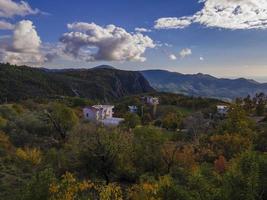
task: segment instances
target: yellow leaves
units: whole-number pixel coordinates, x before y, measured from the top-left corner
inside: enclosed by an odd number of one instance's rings
[[[67,173],[63,175],[60,181],[55,181],[50,184],[49,190],[50,196],[50,200],[71,200],[80,199],[80,197],[84,194],[87,198],[90,197],[93,199],[108,200],[123,200],[123,198],[122,191],[120,186],[114,183],[113,183],[106,185],[96,184],[88,180],[80,181],[75,178],[73,174],[72,174],[68,172]]]
[[[143,184],[135,185],[129,190],[128,195],[129,193],[129,198],[133,200],[141,200],[139,199],[146,200],[160,200],[157,198],[158,188],[158,184],[156,183],[141,183]]]
[[[36,148],[29,148],[27,147],[23,149],[22,148],[18,148],[16,151],[16,153],[17,157],[21,159],[22,160],[27,161],[34,165],[37,165],[41,163],[42,159],[42,154],[40,150]]]
[[[102,186],[104,187],[100,188],[100,200],[123,200],[122,194],[121,187],[116,184],[112,183],[113,184],[109,184],[106,186]]]
[[[10,148],[11,148],[12,144],[11,144],[7,135],[0,131],[0,148],[4,148],[6,150]]]
[[[59,189],[59,186],[54,182],[52,183],[51,183],[49,188],[49,192],[52,194],[58,193]]]
[[[138,185],[134,185],[129,191],[129,195],[130,199],[135,200],[141,200],[139,199],[146,200],[161,200],[160,193],[162,189],[170,188],[172,186],[173,182],[170,176],[161,176],[163,177],[159,177],[159,180],[154,182],[145,182]]]
[[[77,180],[76,179],[73,174],[72,174],[68,172],[62,176],[62,179],[58,182],[54,182],[50,184],[49,191],[51,196],[51,200],[73,200],[77,198],[80,193],[85,192],[92,189],[95,189],[95,184],[90,181],[83,181],[81,182]]]

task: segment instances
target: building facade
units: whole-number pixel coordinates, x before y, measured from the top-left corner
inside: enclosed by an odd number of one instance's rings
[[[84,108],[83,110],[84,118],[89,121],[98,122],[99,122],[107,126],[116,126],[120,124],[120,123],[125,120],[122,118],[117,118],[113,117],[114,111],[113,113],[114,106],[112,105],[95,105],[93,106]]]

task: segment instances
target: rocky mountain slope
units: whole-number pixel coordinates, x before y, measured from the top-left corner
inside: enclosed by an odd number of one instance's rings
[[[0,101],[13,101],[30,98],[39,97],[64,96],[76,96],[89,98],[97,100],[103,100],[116,99],[128,95],[150,92],[154,91],[142,74],[138,72],[124,71],[120,70],[103,68],[89,69],[52,70],[27,67],[28,66],[14,66],[6,64],[0,64]]]
[[[238,79],[222,79],[201,73],[192,75],[188,74],[184,74],[162,70],[148,70],[141,72],[147,80],[148,80],[152,87],[159,91],[178,93],[189,95],[197,96],[210,97],[224,99],[233,99],[237,97],[243,97],[249,94],[253,95],[259,92],[263,92],[267,93],[267,84],[262,84],[255,81],[242,78]]]

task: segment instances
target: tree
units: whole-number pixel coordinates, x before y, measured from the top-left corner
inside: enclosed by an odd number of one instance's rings
[[[201,112],[198,112],[190,116],[186,119],[184,123],[185,123],[185,127],[188,129],[189,133],[192,137],[195,144],[199,144],[199,141],[200,135],[206,131],[209,125],[208,120],[206,120]]]
[[[177,163],[174,162],[177,162],[177,157],[178,151],[182,148],[183,144],[184,143],[176,143],[171,141],[166,141],[162,147],[162,158],[166,166],[166,169],[167,173],[170,173],[171,168]]]
[[[266,155],[260,155],[254,152],[244,152],[239,157],[232,161],[230,170],[224,175],[223,180],[223,189],[222,193],[225,197],[225,199],[229,200],[233,200],[240,199],[249,200],[266,199],[267,177],[263,174],[267,172],[266,167],[267,159]]]
[[[263,93],[259,93],[255,95],[254,100],[254,101],[256,105],[256,114],[259,116],[263,116],[265,112],[265,107],[267,103],[265,94]]]
[[[246,112],[251,113],[254,107],[253,102],[253,100],[252,100],[250,95],[249,94],[246,98],[245,97],[243,101],[244,103],[244,107],[245,111],[248,111]]]
[[[125,119],[124,124],[128,129],[132,129],[141,124],[141,120],[139,116],[137,114],[133,113],[127,113],[124,118]]]
[[[181,121],[181,114],[179,113],[174,113],[173,112],[169,113],[165,114],[165,115],[162,120],[162,126],[167,129],[174,130],[175,130],[180,127]]]
[[[121,187],[117,184],[112,183],[110,184],[109,184],[105,186],[100,187],[100,191],[99,194],[100,200],[123,200],[123,197]]]
[[[48,200],[50,197],[50,185],[56,178],[54,173],[52,169],[45,169],[45,170],[38,173],[34,174],[28,182],[23,186],[18,198],[18,199],[25,200]]]
[[[45,109],[45,113],[47,117],[47,118],[50,122],[54,128],[56,132],[58,132],[61,138],[61,139],[65,140],[67,135],[67,132],[73,128],[78,122],[78,118],[75,113],[71,109],[66,106],[62,104],[56,103],[54,103],[50,105],[46,111]]]
[[[82,167],[87,173],[102,176],[105,180],[107,185],[109,184],[113,174],[116,172],[121,153],[126,145],[131,145],[127,143],[126,135],[116,131],[115,129],[111,129],[99,126],[91,125],[81,125],[74,130],[70,136],[70,139],[68,145],[72,148],[74,152],[78,152],[78,157]]]
[[[155,172],[159,171],[162,166],[161,151],[162,146],[165,140],[165,138],[163,134],[159,129],[151,127],[139,127],[141,128],[136,128],[134,131],[134,143],[133,145],[135,158],[134,162],[137,168],[139,173],[146,172]]]
[[[248,118],[246,111],[238,104],[233,104],[228,113],[227,118],[225,122],[222,126],[221,129],[223,133],[230,133],[240,134],[244,136],[252,136],[250,135],[254,132],[252,130],[254,125],[252,121]]]
[[[16,153],[17,157],[24,161],[28,162],[34,166],[35,166],[40,164],[42,160],[42,155],[40,150],[36,148],[29,148],[27,147],[23,149],[22,148],[18,148],[16,151]]]
[[[218,173],[224,173],[226,171],[227,163],[227,162],[224,156],[219,156],[219,158],[214,161],[214,165],[215,169]]]
[[[148,125],[152,120],[152,116],[148,113],[145,113],[142,118],[142,122],[144,125]]]
[[[230,159],[234,157],[234,156],[252,148],[252,142],[249,138],[241,136],[240,134],[225,134],[223,135],[214,135],[210,137],[211,147],[217,156],[223,155],[226,159]]]
[[[85,199],[83,198],[90,199],[94,197],[90,197],[90,193],[89,192],[93,190],[94,191],[96,190],[96,186],[90,181],[86,181],[88,180],[81,181],[77,180],[75,176],[73,174],[66,172],[59,181],[56,180],[52,182],[49,186],[49,188],[50,200],[72,200]]]

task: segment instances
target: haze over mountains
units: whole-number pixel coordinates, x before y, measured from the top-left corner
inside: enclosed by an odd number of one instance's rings
[[[189,95],[206,97],[210,97],[224,99],[233,99],[237,97],[244,97],[248,95],[248,94],[253,95],[260,92],[267,92],[267,83],[259,83],[253,80],[243,78],[235,79],[217,78],[210,75],[198,73],[199,74],[184,74],[162,70],[146,70],[141,72],[147,80],[148,80],[152,87],[159,91],[178,93]]]

